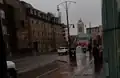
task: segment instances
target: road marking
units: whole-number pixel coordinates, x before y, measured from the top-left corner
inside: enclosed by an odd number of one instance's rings
[[[56,68],[54,69],[49,71],[44,73],[44,74],[38,76],[35,78],[39,78],[43,76],[53,72],[59,69],[60,68]]]

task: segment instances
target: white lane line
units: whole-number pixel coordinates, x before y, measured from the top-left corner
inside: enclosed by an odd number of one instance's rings
[[[60,68],[56,68],[54,69],[49,71],[44,73],[44,74],[38,76],[35,78],[39,78],[43,76],[53,72],[59,69]]]

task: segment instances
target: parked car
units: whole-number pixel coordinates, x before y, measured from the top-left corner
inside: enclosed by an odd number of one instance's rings
[[[68,53],[68,48],[64,47],[60,47],[59,49],[58,47],[58,54],[61,55],[67,55]]]
[[[17,78],[17,72],[16,68],[15,63],[11,61],[7,61],[7,65],[8,77],[11,78]]]

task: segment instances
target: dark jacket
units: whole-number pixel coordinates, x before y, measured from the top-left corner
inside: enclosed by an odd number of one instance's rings
[[[94,59],[99,59],[99,50],[96,46],[94,47],[93,48],[93,53]]]

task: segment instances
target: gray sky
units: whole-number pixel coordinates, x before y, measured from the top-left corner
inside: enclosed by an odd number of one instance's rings
[[[69,15],[70,23],[74,23],[76,26],[77,21],[81,18],[82,19],[84,23],[88,25],[89,22],[91,22],[93,26],[98,25],[102,24],[101,23],[101,0],[73,0],[71,1],[76,1],[76,4],[71,4],[69,8]],[[60,3],[66,0],[23,0],[33,5],[33,7],[34,7],[42,11],[47,12],[51,12],[55,14],[57,14],[56,6]],[[66,19],[65,16],[65,10],[63,6],[60,6],[60,9],[62,13],[62,21],[65,22],[66,22],[65,19]],[[71,29],[71,32],[75,34],[76,33],[76,29]]]

